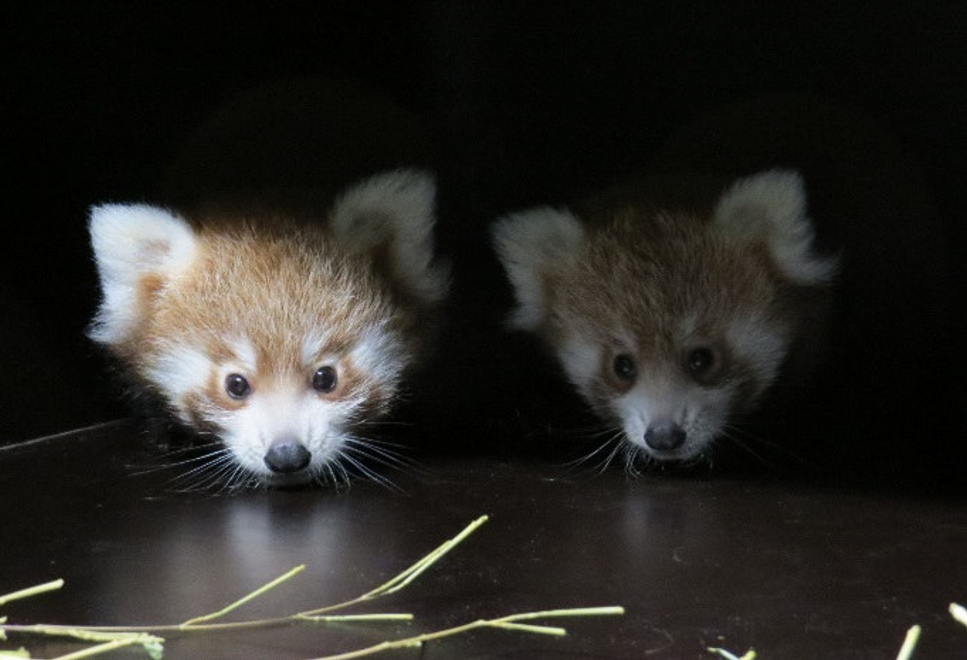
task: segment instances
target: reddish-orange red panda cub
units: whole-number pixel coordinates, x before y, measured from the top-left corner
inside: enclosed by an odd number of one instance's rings
[[[104,204],[91,208],[89,226],[103,297],[88,334],[111,351],[187,428],[216,436],[225,447],[219,469],[231,484],[291,484],[345,475],[344,465],[367,455],[363,426],[387,412],[399,392],[404,372],[418,357],[425,315],[444,299],[448,286],[447,270],[433,259],[434,181],[425,173],[403,170],[379,175],[351,187],[318,214],[284,214],[273,211],[210,210],[186,216],[164,208],[140,204]]]
[[[813,332],[810,307],[803,302],[832,282],[836,260],[816,254],[802,179],[796,172],[773,170],[738,180],[724,190],[704,211],[653,204],[636,194],[604,196],[581,211],[543,207],[510,214],[493,226],[494,244],[514,291],[516,303],[511,322],[514,327],[537,334],[555,355],[568,379],[598,415],[621,435],[630,460],[640,457],[653,462],[699,460],[739,414],[752,410],[774,383],[799,336]]]

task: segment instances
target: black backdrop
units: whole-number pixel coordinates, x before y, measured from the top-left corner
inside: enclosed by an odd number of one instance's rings
[[[855,459],[891,446],[902,461],[912,458],[955,479],[964,458],[965,404],[960,343],[965,328],[955,312],[965,299],[959,260],[967,245],[964,225],[967,5],[949,2],[831,4],[734,2],[625,2],[469,3],[427,2],[209,3],[18,2],[3,11],[4,202],[0,304],[0,444],[67,430],[124,414],[102,359],[82,334],[97,298],[85,227],[86,207],[101,200],[151,199],[167,165],[196,126],[213,110],[248,88],[295,76],[327,76],[364,83],[414,112],[434,137],[441,192],[440,240],[457,267],[451,354],[427,391],[446,443],[474,448],[517,429],[510,419],[528,407],[519,397],[542,391],[554,378],[512,371],[522,349],[500,333],[498,321],[509,296],[486,246],[486,226],[498,213],[525,205],[559,201],[617,180],[653,158],[670,134],[721,105],[766,94],[793,93],[841,104],[888,131],[902,162],[923,177],[932,218],[907,217],[907,234],[926,238],[911,242],[913,275],[894,274],[895,299],[912,301],[868,322],[849,350],[877,354],[910,351],[907,371],[876,375],[882,390],[866,393],[866,413],[877,419]],[[885,343],[875,333],[896,323],[912,329],[897,343]],[[871,246],[888,239],[893,227],[860,238]],[[931,298],[929,310],[919,308],[925,290]]]

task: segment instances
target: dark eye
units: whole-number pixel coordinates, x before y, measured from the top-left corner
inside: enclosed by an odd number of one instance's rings
[[[312,386],[314,390],[324,393],[332,392],[335,388],[338,382],[336,369],[330,366],[325,366],[320,368],[313,374],[312,381]]]
[[[635,379],[637,372],[635,361],[630,355],[624,354],[615,356],[613,363],[613,371],[621,380],[630,381]]]
[[[687,354],[685,361],[685,370],[692,376],[698,378],[708,373],[713,366],[715,361],[715,356],[711,349],[705,347],[701,347],[690,350]]]
[[[231,398],[239,400],[246,398],[251,391],[251,387],[247,379],[242,375],[233,373],[227,376],[225,382],[225,389],[227,393]]]

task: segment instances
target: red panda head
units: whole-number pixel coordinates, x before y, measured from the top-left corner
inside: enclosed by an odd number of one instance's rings
[[[140,204],[95,206],[91,211],[90,230],[104,297],[89,334],[119,357],[190,429],[215,435],[224,445],[223,474],[234,483],[291,483],[344,475],[348,464],[369,472],[357,459],[382,450],[368,446],[356,430],[388,411],[398,394],[403,374],[414,359],[419,341],[417,325],[422,312],[438,304],[447,293],[447,272],[433,262],[432,238],[434,185],[428,176],[413,172],[394,172],[372,178],[347,190],[318,225],[266,217],[193,218],[191,222],[168,210]]]
[[[769,171],[737,182],[719,198],[709,217],[619,204],[585,223],[569,211],[544,208],[514,214],[498,222],[494,229],[495,245],[518,300],[511,321],[514,327],[540,335],[556,356],[569,380],[602,418],[620,429],[633,454],[657,460],[687,461],[703,455],[713,440],[724,433],[734,414],[751,410],[774,382],[800,321],[789,294],[794,289],[827,285],[835,270],[835,261],[814,255],[802,181],[795,172]]]

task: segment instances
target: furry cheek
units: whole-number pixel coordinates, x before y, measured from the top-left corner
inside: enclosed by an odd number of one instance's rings
[[[686,459],[701,454],[725,431],[733,397],[730,388],[719,388],[702,391],[696,397],[696,401],[686,418],[684,426],[688,435],[688,439],[683,449],[688,455]]]
[[[727,330],[728,341],[736,357],[743,363],[751,381],[750,393],[753,400],[763,393],[775,379],[787,352],[788,339],[783,332],[769,326],[764,320],[751,317],[744,317],[732,321]]]
[[[563,339],[557,350],[557,357],[569,380],[582,394],[587,399],[593,399],[594,384],[600,373],[602,354],[601,348],[594,342],[584,337],[579,333],[570,333]]]
[[[372,327],[364,332],[350,353],[347,362],[351,364],[358,373],[367,375],[372,383],[380,383],[390,396],[395,392],[410,356],[406,346],[402,339],[383,324]]]
[[[192,424],[197,416],[196,410],[197,393],[204,391],[214,367],[211,359],[205,351],[190,345],[172,344],[161,349],[153,361],[143,366],[141,375],[160,392],[182,421]]]

